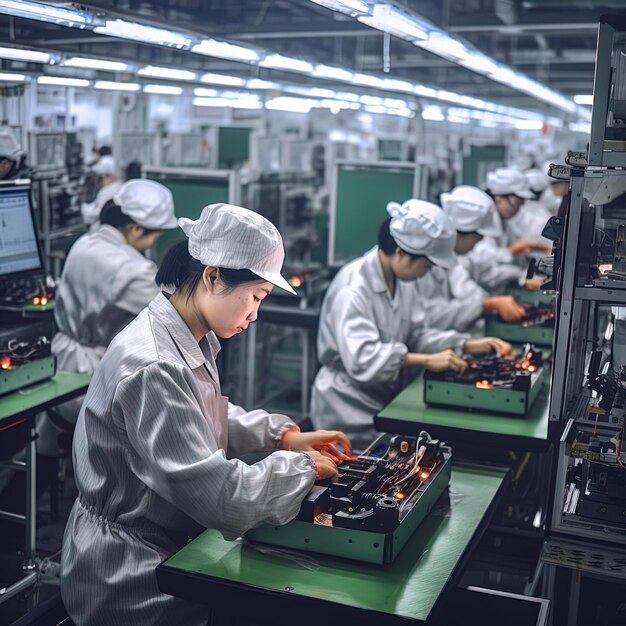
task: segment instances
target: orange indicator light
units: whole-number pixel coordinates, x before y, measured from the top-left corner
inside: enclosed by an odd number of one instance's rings
[[[3,357],[0,362],[0,368],[6,370],[12,369],[11,358],[9,357]]]
[[[40,299],[39,297],[35,297],[32,299],[32,303],[35,305],[39,305],[40,303]]]
[[[430,474],[429,472],[424,471],[420,473],[420,478],[423,480],[425,480],[429,478]]]

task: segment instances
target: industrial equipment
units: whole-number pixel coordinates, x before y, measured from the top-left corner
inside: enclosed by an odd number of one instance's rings
[[[548,377],[548,370],[544,364],[543,352],[529,343],[518,354],[511,358],[488,355],[475,357],[467,356],[468,366],[462,374],[451,371],[441,372],[425,371],[424,400],[426,404],[461,407],[525,416]]]
[[[382,434],[360,457],[340,465],[338,479],[317,482],[303,503],[296,519],[284,526],[262,526],[246,533],[247,539],[279,546],[349,558],[380,564],[389,563],[396,558],[409,538],[430,512],[449,484],[451,469],[452,450],[423,430],[418,437]]]
[[[554,302],[549,303],[538,301],[534,303],[521,304],[525,311],[521,321],[515,323],[502,321],[497,315],[488,315],[486,319],[485,335],[492,336],[514,343],[530,342],[536,345],[547,346],[552,346],[554,335],[554,325],[555,321]]]

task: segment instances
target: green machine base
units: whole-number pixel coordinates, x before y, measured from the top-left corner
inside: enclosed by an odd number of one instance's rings
[[[56,356],[50,355],[22,365],[16,366],[11,369],[4,369],[0,370],[0,395],[2,395],[50,378],[54,376],[56,372]]]
[[[552,346],[554,337],[554,328],[540,325],[532,326],[524,326],[521,324],[503,322],[490,317],[486,319],[485,331],[485,335],[499,338],[506,341],[514,343],[530,343],[543,346]]]
[[[247,532],[245,536],[249,540],[309,552],[314,552],[382,565],[392,562],[400,553],[411,536],[431,511],[442,494],[447,489],[451,474],[451,453],[449,448],[442,447],[443,460],[417,490],[403,504],[400,515],[400,521],[393,531],[385,532],[370,531],[322,525],[296,519],[283,526],[274,526],[264,525]]]
[[[544,383],[548,380],[549,374],[546,367],[540,367],[538,371],[531,375],[531,385],[529,391],[522,391],[499,388],[484,389],[465,384],[439,380],[425,380],[424,391],[424,400],[426,404],[435,405],[461,407],[472,409],[477,409],[523,416],[528,412]]]

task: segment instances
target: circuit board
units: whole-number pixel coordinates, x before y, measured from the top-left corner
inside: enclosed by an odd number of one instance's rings
[[[247,539],[279,546],[327,554],[380,564],[391,562],[401,551],[407,540],[430,512],[436,502],[449,484],[451,468],[451,449],[431,437],[423,430],[418,437],[382,435],[359,457],[340,466],[338,479],[316,483],[304,501],[296,518],[285,526],[262,526],[245,534]]]
[[[431,405],[461,407],[468,409],[480,410],[517,415],[525,415],[531,407],[541,388],[548,378],[548,369],[544,363],[542,351],[530,344],[526,344],[523,349],[511,358],[497,356],[492,354],[478,357],[465,356],[468,366],[463,373],[426,371],[424,375],[424,403]]]
[[[510,323],[502,321],[497,315],[488,315],[486,318],[485,335],[492,336],[514,343],[530,342],[536,345],[547,346],[552,346],[554,337],[555,317],[554,303],[537,302],[533,304],[528,303],[520,305],[525,309],[525,313],[520,322]]]

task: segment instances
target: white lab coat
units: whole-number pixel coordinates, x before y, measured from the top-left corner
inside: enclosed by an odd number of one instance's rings
[[[315,378],[312,395],[312,420],[316,428],[341,429],[348,435],[355,449],[362,450],[376,437],[372,419],[400,390],[400,372],[407,352],[431,353],[447,349],[461,349],[468,336],[452,331],[442,331],[428,328],[423,310],[417,303],[417,292],[413,283],[397,281],[395,293],[392,299],[385,282],[376,246],[363,256],[342,268],[331,284],[322,305],[317,345],[319,359],[322,367]]]
[[[92,374],[111,340],[125,326],[160,292],[155,282],[157,269],[156,265],[127,243],[123,234],[117,229],[108,225],[100,225],[91,232],[81,237],[69,251],[56,295],[55,318],[58,330],[52,342],[52,352],[57,355],[58,370],[79,373]],[[60,431],[47,418],[39,425],[39,436],[38,449],[41,454],[57,455],[57,436]],[[63,419],[73,425],[76,421],[83,396],[57,407],[57,410]]]
[[[483,302],[487,294],[469,275],[464,266],[459,263],[454,268],[447,270],[441,267],[434,267],[426,274],[414,282],[417,293],[417,303],[423,308],[429,327],[445,330],[451,329],[463,332],[469,330],[483,314]]]
[[[98,221],[102,209],[109,200],[112,200],[122,187],[124,181],[116,180],[99,189],[93,202],[89,203],[83,203],[81,206],[81,212],[84,221],[87,225],[91,225]]]
[[[515,282],[519,285],[523,284],[526,274],[526,268],[515,264],[513,257],[508,248],[498,244],[504,241],[499,242],[490,237],[485,237],[477,243],[471,251],[458,257],[460,262],[466,270],[472,280],[490,294],[503,293],[508,283]]]
[[[509,234],[509,242],[514,243],[517,241],[540,242],[550,245],[552,242],[547,239],[543,238],[541,234],[547,222],[552,215],[545,205],[539,201],[533,200],[526,200],[516,215],[512,218],[506,221],[507,234]]]
[[[207,527],[217,529],[230,541],[261,523],[285,524],[297,514],[301,502],[315,481],[315,465],[306,454],[278,450],[253,466],[231,457],[259,450],[277,450],[284,433],[295,425],[288,417],[259,410],[247,412],[222,397],[215,359],[220,344],[212,332],[198,342],[165,295],[160,294],[111,343],[92,380],[75,430],[73,455],[78,496],[65,528],[61,566],[61,591],[64,604],[74,624],[94,626],[128,625],[139,626],[166,625],[205,626],[209,609],[159,592],[154,568],[185,543],[185,538]]]

